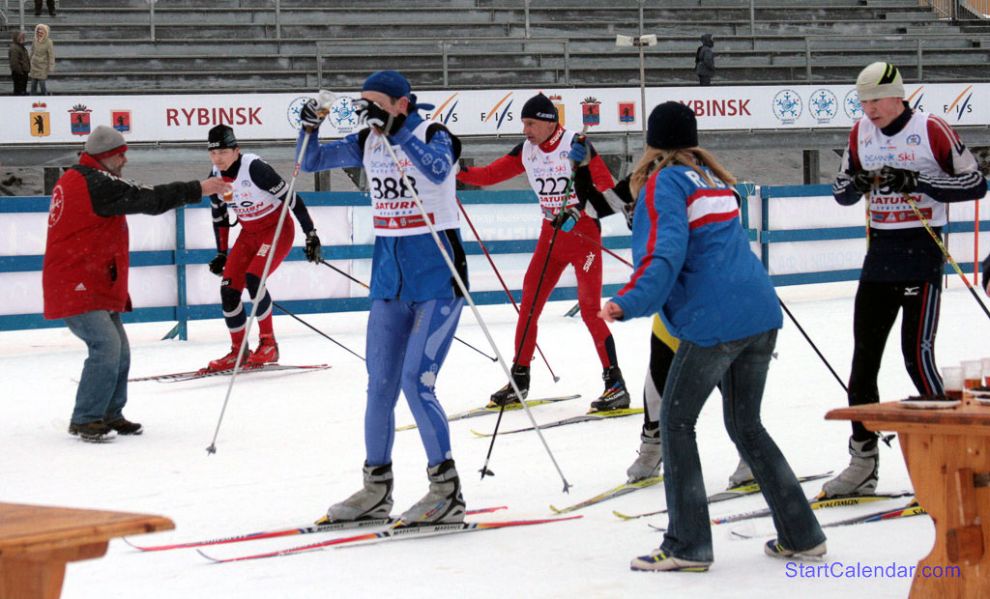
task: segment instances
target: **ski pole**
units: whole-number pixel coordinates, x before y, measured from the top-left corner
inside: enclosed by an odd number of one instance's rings
[[[384,134],[379,132],[383,138],[382,143],[393,161],[407,189],[409,189],[413,199],[422,216],[426,225],[451,273],[454,281],[471,310],[485,335],[517,396],[521,398],[522,394],[511,375],[511,371],[503,358],[488,329],[461,276],[443,245],[421,200],[415,187],[409,180],[390,142]],[[523,400],[522,405],[550,459],[564,484],[563,491],[568,493],[571,485],[567,480],[535,420],[528,405]],[[487,456],[485,464],[482,468],[482,476],[493,473],[487,468],[488,460]]]
[[[278,303],[273,301],[273,306],[277,308],[294,319],[318,334],[322,336],[337,345],[341,348],[363,361],[366,359],[315,327],[304,320],[289,310]]]
[[[928,220],[921,212],[916,203],[908,193],[902,193],[902,197],[910,206],[927,231],[951,265],[955,271],[963,281],[972,296],[980,306],[988,318],[990,318],[990,311],[976,292],[973,286],[962,271],[958,264],[952,257],[940,238],[932,229]]]
[[[496,266],[488,250],[473,224],[462,203],[457,198],[457,203],[471,230],[506,294],[509,298],[515,311],[519,314],[519,308],[513,296]],[[560,377],[555,374],[546,357],[537,343],[536,348],[552,377],[555,383],[559,381]]]
[[[230,399],[233,387],[241,366],[252,327],[257,315],[257,310],[260,298],[264,297],[268,277],[275,253],[275,246],[277,245],[294,192],[294,187],[301,168],[301,163],[310,138],[308,131],[304,137],[294,167],[292,177],[285,196],[271,243],[272,247],[268,253],[260,279],[259,288],[255,298],[252,302],[251,312],[247,321],[235,364],[227,389],[213,437],[210,444],[206,449],[208,454],[216,454],[216,442],[223,419]]]
[[[791,312],[778,296],[778,300],[782,308],[815,352],[843,389],[848,393],[848,388],[822,353]],[[631,268],[635,268],[633,264],[617,254],[607,249],[601,244],[599,244],[603,251],[608,253],[624,264]],[[577,235],[591,242],[596,241],[578,233]]]
[[[342,270],[334,266],[322,258],[319,262],[348,279],[360,285],[365,288],[370,290],[370,286]],[[473,345],[455,336],[454,339],[490,360],[494,362],[498,360],[494,357],[489,355]]]

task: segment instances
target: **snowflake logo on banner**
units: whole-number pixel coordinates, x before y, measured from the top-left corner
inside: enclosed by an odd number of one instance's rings
[[[851,89],[846,95],[843,103],[845,112],[851,120],[856,121],[860,119],[863,114],[862,107],[855,89]]]
[[[774,114],[783,124],[792,124],[800,117],[803,107],[800,97],[795,91],[788,89],[783,89],[774,96],[772,106]]]
[[[812,116],[817,120],[819,124],[824,124],[828,123],[836,116],[838,108],[838,104],[836,96],[830,90],[824,89],[819,89],[812,93],[809,99],[809,110]]]
[[[300,113],[302,108],[310,98],[308,97],[303,96],[295,98],[291,101],[287,109],[287,119],[290,125],[295,129],[300,129],[301,127]]]
[[[328,118],[329,122],[342,133],[351,133],[359,124],[359,120],[357,112],[353,107],[351,98],[347,97],[341,97],[335,101],[330,110]]]

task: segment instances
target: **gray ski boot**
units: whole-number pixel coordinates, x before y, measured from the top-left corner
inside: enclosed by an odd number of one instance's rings
[[[628,483],[634,483],[649,478],[659,476],[662,460],[662,449],[659,428],[649,430],[644,427],[641,433],[641,444],[638,457],[627,470]]]
[[[865,441],[857,441],[850,436],[849,445],[849,452],[851,456],[850,465],[837,476],[824,484],[820,495],[824,498],[874,494],[878,483],[879,452],[876,437]]]
[[[728,488],[732,489],[733,488],[750,484],[756,481],[748,464],[740,457],[736,470],[730,475],[729,480]]]
[[[389,518],[393,504],[392,494],[393,480],[391,465],[371,466],[365,464],[363,468],[363,488],[342,502],[333,505],[328,508],[326,516],[317,521],[317,525],[334,522],[384,518]]]
[[[435,466],[427,468],[427,472],[430,483],[428,493],[401,516],[399,520],[398,526],[413,526],[425,524],[448,523],[463,522],[465,513],[465,503],[462,495],[460,482],[453,459],[449,459]]]

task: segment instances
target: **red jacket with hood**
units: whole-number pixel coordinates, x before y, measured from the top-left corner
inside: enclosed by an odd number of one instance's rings
[[[131,304],[128,292],[129,240],[126,214],[160,214],[181,205],[199,202],[201,198],[201,185],[196,181],[171,183],[154,187],[144,186],[118,178],[107,171],[101,163],[86,153],[82,153],[78,164],[66,170],[52,191],[42,278],[45,319],[63,318],[98,310],[117,312],[131,311]]]

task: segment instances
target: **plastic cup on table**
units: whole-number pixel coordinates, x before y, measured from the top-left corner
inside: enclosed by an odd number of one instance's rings
[[[963,368],[959,366],[951,366],[947,367],[943,367],[942,372],[943,385],[947,396],[953,399],[962,399],[964,383]]]

